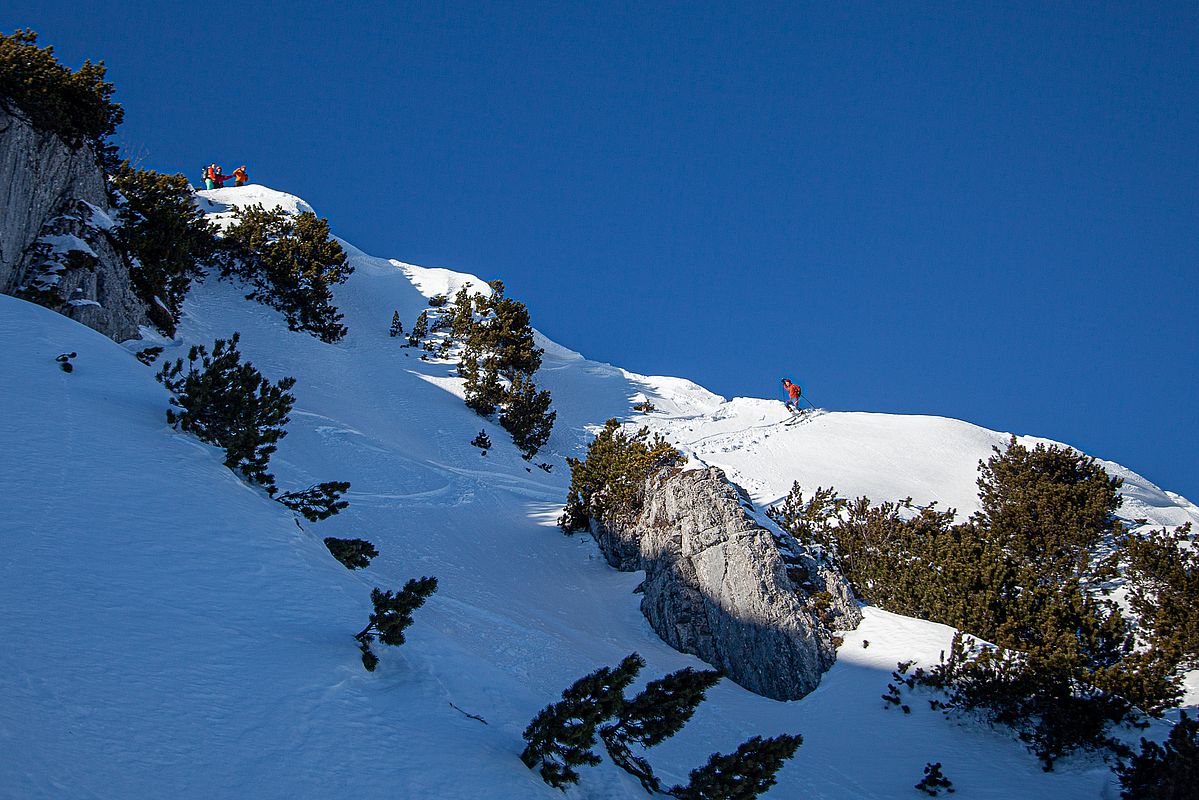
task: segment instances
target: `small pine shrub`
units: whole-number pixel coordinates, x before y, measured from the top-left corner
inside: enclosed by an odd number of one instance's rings
[[[1128,532],[1120,538],[1115,560],[1123,569],[1129,588],[1128,601],[1137,617],[1142,638],[1156,650],[1166,653],[1183,670],[1199,669],[1199,616],[1194,613],[1193,606],[1199,595],[1199,547],[1188,523],[1172,532],[1162,529],[1141,536]]]
[[[594,751],[598,725],[617,714],[624,702],[624,690],[633,682],[645,662],[634,653],[627,657],[615,668],[603,667],[577,681],[564,691],[560,702],[545,707],[530,723],[523,735],[527,744],[520,757],[529,769],[539,768],[539,774],[548,785],[561,789],[578,782],[579,775],[575,767],[598,765],[602,759]]]
[[[507,393],[507,402],[498,422],[511,434],[513,442],[521,452],[525,460],[531,460],[550,438],[557,413],[550,410],[551,394],[546,390],[539,391],[531,379],[518,375],[513,381]]]
[[[1122,750],[1109,731],[1114,724],[1139,724],[1141,712],[1160,713],[1181,696],[1175,673],[1185,657],[1189,621],[1177,608],[1157,609],[1151,599],[1164,591],[1177,606],[1186,591],[1194,591],[1181,552],[1149,536],[1139,551],[1116,531],[1120,480],[1109,476],[1094,459],[1057,445],[1026,448],[1013,439],[979,468],[980,512],[964,522],[955,522],[953,511],[913,507],[910,500],[873,506],[866,497],[850,503],[823,489],[807,502],[798,488],[770,514],[783,527],[840,569],[861,598],[891,611],[952,625],[996,643],[997,648],[967,646],[959,639],[942,665],[920,680],[948,692],[955,708],[981,711],[995,721],[1011,726],[1050,770],[1055,760],[1080,748]],[[1169,575],[1162,579],[1145,577],[1142,608],[1146,647],[1136,648],[1135,630],[1113,601],[1104,599],[1097,591],[1112,574],[1112,567],[1093,558],[1095,551],[1106,542],[1116,543],[1115,560],[1142,565],[1144,574]]]
[[[151,366],[161,354],[164,348],[160,346],[150,346],[141,350],[136,353],[136,358],[142,363],[147,366]]]
[[[238,348],[239,334],[235,332],[229,340],[217,339],[211,355],[203,345],[193,346],[189,351],[185,372],[183,358],[164,365],[156,377],[172,393],[171,408],[166,413],[168,423],[204,441],[225,448],[225,465],[249,481],[263,486],[273,495],[276,490],[274,476],[267,471],[270,456],[276,449],[276,443],[286,435],[285,426],[295,398],[289,392],[296,380],[288,376],[273,384],[248,362],[242,363]]]
[[[448,329],[450,338],[459,342],[465,342],[475,321],[475,306],[469,291],[469,283],[462,286],[455,295],[449,317],[449,325]]]
[[[393,316],[390,327],[389,334],[393,338],[401,336],[403,333],[403,327],[397,309],[397,311],[393,311]]]
[[[418,316],[408,336],[408,345],[415,348],[428,333],[428,316],[427,311],[422,310]]]
[[[955,791],[950,780],[944,776],[941,770],[942,766],[940,762],[926,764],[922,780],[915,785],[916,789],[932,796],[937,796],[943,790],[951,794]]]
[[[184,300],[193,280],[203,275],[203,264],[215,258],[219,251],[215,231],[195,202],[190,184],[184,175],[168,175],[132,167],[125,160],[111,177],[113,187],[118,193],[119,225],[114,232],[116,242],[125,255],[137,263],[130,273],[135,291],[151,310],[151,318],[167,336],[174,336]]]
[[[650,795],[663,791],[648,760],[632,750],[652,748],[678,733],[693,715],[709,689],[720,680],[719,672],[683,669],[651,682],[630,701],[623,696],[646,662],[634,652],[614,668],[603,667],[577,681],[563,692],[561,701],[543,708],[523,732],[527,745],[520,757],[529,769],[536,769],[548,785],[563,790],[580,779],[576,767],[598,765],[602,760],[595,750],[597,734],[614,763],[639,779]],[[774,773],[802,742],[800,736],[771,739],[754,738],[743,744],[733,756],[714,755],[705,768],[693,771],[691,785],[670,790],[664,793],[699,800],[754,798],[774,783]]]
[[[653,403],[647,399],[633,406],[633,410],[637,411],[643,414],[648,414],[656,410],[656,408]]]
[[[1199,784],[1199,717],[1192,718],[1183,711],[1163,746],[1142,738],[1140,752],[1117,765],[1116,771],[1123,790],[1121,796],[1124,800],[1193,800]]]
[[[754,737],[745,742],[731,755],[713,754],[705,766],[692,771],[688,785],[673,787],[668,793],[681,800],[752,800],[775,784],[777,772],[802,744],[802,736],[784,734],[771,738]]]
[[[331,537],[324,538],[324,543],[334,558],[351,570],[366,568],[378,553],[373,544],[368,541],[359,539],[343,539]]]
[[[484,456],[487,452],[492,445],[491,441],[485,430],[481,429],[479,433],[471,442],[472,445],[481,449]]]
[[[649,748],[661,743],[678,733],[694,714],[699,704],[705,699],[706,691],[721,680],[721,673],[713,670],[698,671],[686,668],[649,683],[642,692],[622,705],[614,721],[600,729],[600,736],[612,761],[624,770],[638,778],[644,788],[652,794],[660,790],[660,783],[647,760],[635,754],[629,745],[635,744],[643,748]]]
[[[571,484],[566,507],[558,523],[566,533],[587,529],[592,518],[607,526],[618,521],[631,519],[640,511],[645,481],[657,470],[673,467],[682,461],[682,454],[657,434],[651,439],[646,427],[633,434],[625,433],[616,419],[607,420],[603,431],[590,443],[585,460],[567,459],[571,472]]]
[[[440,308],[446,305],[448,301],[448,298],[446,294],[436,294],[428,299],[428,306],[434,308]]]
[[[333,304],[332,287],[347,280],[353,271],[340,244],[331,236],[327,221],[309,211],[293,216],[278,208],[265,210],[260,204],[239,209],[236,223],[225,232],[225,243],[232,252],[224,267],[225,274],[236,274],[255,287],[248,298],[268,305],[284,313],[290,330],[309,332],[324,342],[331,343],[340,340],[348,331],[340,321],[343,317]]]
[[[413,623],[412,613],[423,605],[427,598],[437,589],[437,579],[432,577],[423,577],[419,579],[410,579],[399,593],[372,589],[371,599],[374,609],[366,627],[355,636],[362,654],[363,666],[372,673],[378,665],[378,657],[371,649],[371,644],[376,641],[389,646],[401,646],[405,641],[404,630]]]
[[[106,68],[103,61],[94,64],[87,60],[76,72],[59,63],[52,47],[38,48],[38,34],[30,29],[16,29],[12,35],[0,34],[0,105],[18,110],[38,129],[56,134],[72,147],[87,143],[92,147],[101,166],[111,169],[115,165],[117,148],[109,142],[123,118],[123,108],[112,101],[114,86],[106,81]]]
[[[276,498],[278,502],[299,513],[311,522],[319,521],[335,515],[348,506],[349,502],[339,499],[351,487],[349,482],[330,481],[311,486],[304,490],[282,494]]]

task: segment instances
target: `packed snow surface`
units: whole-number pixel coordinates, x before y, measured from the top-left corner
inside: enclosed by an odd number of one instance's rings
[[[569,483],[564,457],[578,455],[609,416],[652,426],[700,462],[723,467],[762,507],[786,494],[793,481],[883,500],[907,497],[971,512],[977,463],[1009,436],[950,419],[832,412],[789,427],[781,402],[748,398],[726,400],[680,378],[646,377],[587,359],[548,340],[539,383],[552,390],[559,423],[543,457],[552,474],[523,461],[501,428],[465,409],[452,363],[426,362],[387,333],[394,310],[408,328],[429,298],[481,278],[373,257],[346,245],[356,272],[335,294],[351,333],[335,345],[289,330],[277,312],[244,300],[245,289],[211,278],[192,290],[177,340],[165,342],[164,360],[239,330],[244,355],[269,377],[296,376],[296,406],[272,468],[285,491],[325,480],[348,480],[350,508],[328,521],[309,524],[223,468],[221,453],[166,425],[167,393],[133,354],[151,341],[124,346],[40,307],[0,295],[0,449],[6,498],[0,561],[0,798],[559,798],[518,760],[525,724],[575,678],[637,650],[648,662],[641,681],[700,662],[664,646],[638,611],[637,575],[612,571],[587,536],[564,537],[554,526]],[[666,782],[685,782],[688,771],[754,734],[801,733],[805,740],[769,797],[827,799],[912,797],[925,763],[939,761],[963,798],[1117,798],[1108,768],[1091,758],[1065,760],[1050,774],[1005,732],[946,720],[917,697],[911,715],[885,710],[880,697],[898,660],[936,661],[951,629],[869,608],[819,688],[801,701],[775,703],[723,681],[681,734],[648,754]],[[399,649],[379,646],[379,671],[364,672],[352,635],[366,624],[371,587],[397,588],[420,574],[441,582]],[[1126,516],[1172,525],[1199,518],[1195,506],[1110,463],[1125,480]],[[311,207],[290,195],[253,185],[199,193],[206,210],[224,220],[232,207],[258,202],[294,213]],[[605,762],[565,796],[596,799],[645,797],[636,781]],[[348,572],[324,548],[325,536],[369,539],[382,553],[366,571]],[[482,428],[495,444],[487,457],[469,443]],[[54,357],[73,350],[74,373],[61,372]],[[648,399],[657,410],[637,416],[631,406]]]

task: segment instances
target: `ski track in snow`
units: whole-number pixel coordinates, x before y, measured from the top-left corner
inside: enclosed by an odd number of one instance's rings
[[[0,366],[10,388],[0,395],[0,447],[9,507],[0,524],[0,607],[6,611],[0,659],[0,797],[498,798],[560,797],[520,763],[521,730],[575,678],[636,650],[649,661],[641,682],[699,661],[665,647],[641,616],[634,590],[641,576],[611,570],[587,536],[564,537],[553,525],[570,481],[564,457],[580,453],[609,416],[647,425],[684,449],[693,462],[719,466],[748,491],[759,512],[787,493],[793,480],[879,501],[906,497],[972,512],[976,464],[1008,436],[945,418],[830,412],[786,428],[781,402],[749,398],[723,399],[682,378],[642,376],[592,361],[539,336],[547,355],[537,381],[552,390],[559,415],[554,437],[540,456],[554,468],[549,474],[522,460],[500,426],[465,409],[449,365],[425,362],[386,333],[394,309],[408,327],[433,293],[451,294],[472,276],[369,256],[346,244],[356,274],[334,293],[351,333],[334,345],[288,330],[279,313],[243,300],[244,290],[211,277],[192,290],[179,332],[162,359],[240,330],[243,354],[271,379],[295,375],[297,404],[272,466],[284,491],[326,480],[351,480],[348,510],[320,524],[302,521],[222,467],[220,452],[166,426],[167,394],[127,349],[44,309],[0,295]],[[917,698],[911,716],[885,709],[880,697],[899,659],[935,663],[952,630],[868,608],[863,626],[846,634],[838,662],[811,696],[792,703],[771,702],[723,681],[681,734],[649,753],[665,782],[681,782],[715,750],[728,752],[749,735],[799,732],[806,739],[769,798],[911,798],[925,762],[940,760],[963,798],[1117,798],[1110,771],[1092,759],[1067,759],[1050,775],[1007,733],[944,719]],[[364,672],[352,636],[367,621],[370,587],[396,588],[417,575],[437,575],[440,589],[418,613],[403,648],[379,647],[379,671]],[[1159,525],[1199,519],[1199,509],[1115,464],[1108,467],[1125,478],[1126,509]],[[260,202],[294,211],[311,208],[295,196],[253,186],[200,193],[207,210],[222,219],[231,206]],[[644,798],[638,782],[607,763],[584,774],[569,798]],[[324,536],[367,538],[381,551],[369,570],[347,572],[323,548]],[[482,427],[495,444],[486,457],[468,443]],[[78,350],[74,374],[60,372],[53,356]],[[641,416],[631,406],[648,398],[658,410]],[[488,720],[486,725],[462,716],[450,703]]]

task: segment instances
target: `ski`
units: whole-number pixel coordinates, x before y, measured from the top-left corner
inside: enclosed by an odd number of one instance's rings
[[[822,409],[813,408],[804,410],[797,412],[791,410],[791,419],[783,420],[782,424],[785,426],[795,426],[810,420],[825,413]]]

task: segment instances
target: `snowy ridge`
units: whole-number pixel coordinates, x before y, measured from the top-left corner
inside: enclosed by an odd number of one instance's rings
[[[641,421],[670,440],[696,461],[725,469],[730,478],[747,489],[758,505],[769,506],[786,495],[796,480],[809,492],[819,486],[834,486],[843,497],[869,496],[873,501],[912,499],[919,505],[936,501],[941,508],[954,508],[964,517],[978,510],[976,479],[978,464],[991,456],[993,447],[1003,448],[1012,436],[958,420],[934,416],[847,412],[826,412],[796,425],[783,425],[792,418],[779,401],[735,397],[702,417],[649,414]],[[1128,520],[1143,519],[1152,526],[1176,526],[1189,522],[1199,526],[1199,508],[1182,497],[1163,490],[1131,470],[1113,462],[1099,460],[1110,474],[1123,478],[1121,515]],[[1042,437],[1016,436],[1026,446],[1055,443]]]
[[[211,278],[192,289],[176,341],[164,342],[166,359],[239,330],[245,356],[271,379],[295,375],[297,407],[271,466],[284,490],[332,479],[351,481],[350,508],[332,519],[311,525],[231,475],[217,451],[166,426],[167,394],[128,349],[43,308],[0,296],[0,369],[11,389],[0,394],[0,449],[10,508],[1,519],[0,604],[6,615],[0,658],[0,798],[213,797],[298,798],[561,798],[520,762],[521,730],[575,678],[636,650],[648,660],[641,682],[698,662],[663,645],[638,611],[637,576],[609,569],[586,536],[564,537],[553,526],[569,485],[564,458],[580,454],[596,426],[612,416],[657,429],[699,461],[722,467],[763,506],[784,495],[794,479],[880,500],[908,497],[972,511],[975,468],[1006,435],[942,418],[830,413],[789,429],[778,401],[719,397],[684,379],[636,375],[541,339],[546,354],[537,381],[553,392],[559,423],[542,457],[554,466],[550,475],[523,462],[501,428],[464,408],[452,364],[423,360],[386,333],[394,310],[408,327],[433,294],[451,293],[474,276],[374,257],[346,245],[356,273],[334,292],[350,334],[332,346],[288,329],[278,313],[245,300],[240,287]],[[936,661],[952,630],[870,608],[818,689],[803,700],[778,704],[723,681],[680,735],[648,753],[665,782],[681,782],[714,751],[728,752],[751,734],[801,733],[806,740],[768,797],[834,799],[911,797],[925,762],[940,761],[962,797],[1118,797],[1109,769],[1094,759],[1068,759],[1050,775],[1006,733],[953,724],[916,702],[910,716],[884,710],[879,699],[897,660]],[[364,672],[351,635],[365,624],[371,587],[396,588],[418,575],[435,575],[441,584],[398,649],[381,647],[379,671]],[[1195,506],[1112,464],[1126,478],[1127,507],[1161,525],[1199,518]],[[294,212],[311,208],[295,196],[251,186],[199,193],[218,221],[232,206],[261,202]],[[637,781],[606,763],[588,771],[567,798],[645,798]],[[369,538],[381,552],[369,569],[351,574],[324,551],[324,536]],[[485,458],[469,442],[482,427],[496,444]],[[53,357],[77,350],[74,373],[61,373]],[[641,416],[631,406],[647,398],[658,410]],[[450,703],[487,721],[469,720]]]

